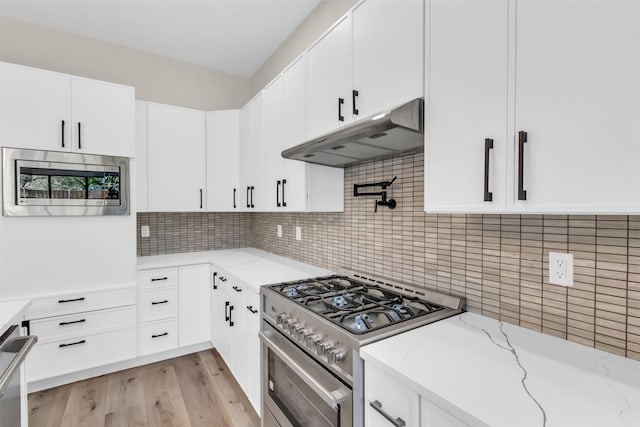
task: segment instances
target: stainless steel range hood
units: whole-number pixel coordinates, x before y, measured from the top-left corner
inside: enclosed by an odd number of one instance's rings
[[[423,98],[418,98],[384,113],[369,117],[307,142],[282,151],[282,157],[318,164],[336,167],[346,167],[366,161],[388,157],[401,153],[420,152],[424,151],[424,141],[423,137],[424,129],[424,102]]]

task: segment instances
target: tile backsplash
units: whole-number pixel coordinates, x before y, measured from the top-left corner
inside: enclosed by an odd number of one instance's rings
[[[345,211],[341,213],[138,213],[138,256],[252,246],[333,270],[348,268],[424,287],[467,296],[467,310],[634,359],[640,360],[640,216],[424,214],[423,209],[423,154],[415,154],[388,160],[367,163],[345,169]],[[548,251],[569,252],[574,255],[574,287],[568,288],[548,284]],[[353,184],[391,180],[396,175],[397,179],[388,194],[399,203],[394,211],[382,206],[374,213],[374,197],[353,197]],[[150,225],[151,238],[140,238],[140,225]],[[302,241],[295,240],[295,226],[302,227]],[[283,225],[283,238],[277,238],[277,225]]]

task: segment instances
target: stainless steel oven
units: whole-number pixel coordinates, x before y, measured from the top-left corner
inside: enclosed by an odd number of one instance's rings
[[[307,355],[280,332],[264,321],[260,335],[261,340],[262,368],[263,427],[295,427],[302,426],[325,427],[352,427],[353,396],[352,389]]]
[[[3,148],[3,216],[120,215],[129,215],[129,158],[93,155],[74,153],[7,148]]]

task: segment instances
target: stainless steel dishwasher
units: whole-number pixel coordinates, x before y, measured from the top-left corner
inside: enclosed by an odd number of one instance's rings
[[[18,325],[12,325],[0,338],[0,419],[3,427],[20,427],[22,422],[21,399],[22,392],[21,385],[20,368],[25,358],[38,339],[34,336],[20,336],[20,330]]]

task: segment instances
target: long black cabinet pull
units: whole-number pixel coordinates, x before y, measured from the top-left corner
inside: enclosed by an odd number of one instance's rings
[[[199,189],[200,197],[200,209],[204,208],[203,207],[203,189]]]
[[[253,208],[255,207],[253,203],[253,192],[255,188],[256,187],[252,186],[250,187],[251,193],[250,191],[251,200],[250,207]]]
[[[63,120],[61,120],[61,145],[64,149],[65,145],[65,121]]]
[[[344,103],[344,98],[338,98],[338,120],[340,121],[344,121],[344,117],[342,114],[342,107]]]
[[[280,198],[280,189],[281,181],[279,180],[277,181],[276,192],[276,201],[277,201],[276,205],[277,207],[281,207]]]
[[[249,208],[251,207],[250,204],[249,194],[251,186],[247,186],[246,201],[246,207]]]
[[[164,301],[155,301],[150,304],[154,305],[166,304],[170,301],[166,300],[162,300]]]
[[[359,91],[357,90],[352,90],[352,111],[354,115],[358,115],[359,114],[359,110],[356,105],[356,99],[359,95]]]
[[[84,339],[79,341],[71,343],[67,343],[59,344],[59,348],[63,348],[73,346],[82,344],[86,343],[86,339],[85,341]]]
[[[168,280],[168,277],[162,277],[158,278],[152,278],[151,281],[154,282],[159,281],[163,281]]]
[[[234,308],[234,307],[232,304],[229,308],[229,326],[232,327],[234,326],[234,322],[232,320],[232,312]]]
[[[65,322],[61,322],[60,321],[59,326],[64,326],[74,324],[82,323],[86,322],[86,319],[80,319],[78,320]]]
[[[63,300],[58,300],[58,303],[66,303],[73,302],[84,301],[85,299],[85,297],[79,297],[79,298]]]
[[[524,189],[524,185],[523,181],[524,177],[524,145],[527,141],[527,132],[523,131],[519,131],[518,136],[518,143],[519,147],[518,158],[518,200],[526,200],[527,195]]]
[[[235,209],[237,208],[236,201],[236,195],[237,189],[235,188],[233,188],[233,208]]]
[[[403,427],[407,425],[404,420],[398,417],[394,418],[382,409],[382,404],[378,400],[374,400],[376,401],[370,402],[370,406],[386,419],[393,425],[397,427]]]
[[[81,138],[81,124],[82,123],[78,122],[78,149],[82,149]]]
[[[230,303],[229,301],[225,301],[225,321],[229,322],[228,321],[230,320],[230,316],[229,311]]]
[[[488,202],[492,201],[492,192],[489,191],[489,183],[490,161],[490,150],[493,149],[493,139],[486,138],[485,141],[484,166],[484,201]]]
[[[258,310],[254,309],[252,305],[250,305],[246,307],[250,312],[254,314],[258,313]]]
[[[286,202],[285,193],[285,186],[287,182],[286,179],[283,179],[282,182],[282,206],[285,207],[287,206]]]
[[[155,334],[151,335],[151,337],[152,339],[161,337],[168,336],[168,332],[166,332],[159,334]]]
[[[237,292],[242,292],[242,289],[241,289],[236,286],[234,286],[231,288]]]
[[[216,278],[218,274],[217,272],[213,272],[212,277],[212,284],[213,290],[217,290],[218,288],[216,282]]]

